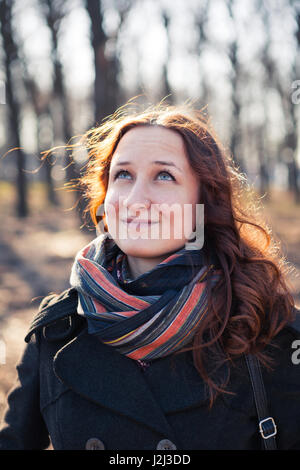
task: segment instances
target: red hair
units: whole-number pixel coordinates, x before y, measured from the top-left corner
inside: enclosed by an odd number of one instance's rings
[[[280,246],[275,240],[270,229],[261,216],[261,206],[260,201],[219,141],[209,122],[202,113],[188,106],[171,106],[161,103],[141,111],[125,106],[121,108],[99,126],[88,131],[84,137],[89,153],[89,158],[85,172],[80,181],[89,202],[88,206],[93,222],[97,225],[97,210],[103,203],[106,195],[110,165],[116,146],[124,134],[136,126],[144,126],[159,125],[177,132],[182,136],[190,165],[199,177],[200,183],[200,203],[204,204],[204,241],[203,252],[207,255],[211,249],[217,254],[222,274],[220,281],[213,289],[209,288],[208,303],[208,313],[200,325],[191,345],[185,348],[193,351],[194,365],[208,386],[211,405],[219,392],[225,392],[228,377],[220,383],[220,374],[211,370],[212,361],[216,372],[221,364],[230,362],[244,354],[254,353],[262,363],[268,366],[272,363],[263,349],[293,317],[294,301],[285,279],[288,266],[280,251]]]

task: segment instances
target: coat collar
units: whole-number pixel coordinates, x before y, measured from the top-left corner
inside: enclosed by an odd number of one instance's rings
[[[60,295],[55,294],[51,294],[45,297],[41,303],[37,314],[34,318],[25,337],[25,342],[29,342],[32,335],[34,333],[39,329],[57,321],[63,318],[65,318],[71,315],[77,315],[77,310],[78,298],[77,291],[73,288],[69,288],[61,293]]]
[[[195,406],[203,405],[205,400],[204,393],[204,387],[196,370],[186,368],[184,363],[175,365],[181,373],[179,375],[174,372],[172,357],[168,357],[154,362],[146,372],[142,372],[138,365],[131,359],[120,354],[111,347],[103,344],[96,338],[88,334],[86,329],[75,338],[58,351],[54,359],[54,372],[61,381],[77,393],[98,404],[126,416],[151,428],[176,442],[176,437],[165,416],[169,412],[174,412]],[[169,380],[166,376],[166,371],[170,372]],[[156,398],[159,393],[159,399]]]

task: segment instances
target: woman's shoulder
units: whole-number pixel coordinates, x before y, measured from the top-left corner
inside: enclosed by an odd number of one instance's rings
[[[58,293],[60,294],[54,293],[50,293],[45,297],[44,297],[39,306],[39,312],[54,307],[52,306],[56,306],[55,308],[59,307],[60,308],[64,308],[64,306],[69,304],[75,300],[77,301],[77,292],[75,288],[70,288]]]
[[[29,327],[29,329],[25,337],[25,341],[29,343],[32,334],[43,328],[53,325],[57,328],[58,327],[63,330],[70,326],[78,316],[77,311],[78,295],[76,289],[72,288],[69,288],[58,294],[52,293],[45,297],[40,303],[37,314],[34,317]]]

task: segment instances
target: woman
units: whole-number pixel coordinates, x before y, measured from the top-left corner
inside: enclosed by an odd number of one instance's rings
[[[18,382],[9,395],[7,408],[0,434],[0,449],[42,449],[48,446],[50,437],[54,449],[180,450],[197,449],[256,449],[267,448],[300,449],[300,372],[295,349],[300,336],[293,299],[284,280],[284,264],[269,231],[258,220],[258,214],[242,177],[222,148],[207,121],[193,109],[159,104],[144,111],[131,111],[124,106],[100,126],[89,131],[85,137],[89,153],[88,165],[81,182],[86,188],[90,212],[100,234],[77,254],[70,277],[71,288],[58,295],[51,295],[44,299],[25,339],[28,344],[18,368]]]

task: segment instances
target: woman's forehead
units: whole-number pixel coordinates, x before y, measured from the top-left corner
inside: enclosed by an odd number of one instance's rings
[[[148,151],[153,151],[161,153],[167,153],[184,157],[185,155],[185,147],[183,139],[177,131],[161,126],[154,126],[138,126],[126,132],[119,142],[114,154],[116,157],[128,152],[131,154],[137,154],[141,151],[148,153]]]

